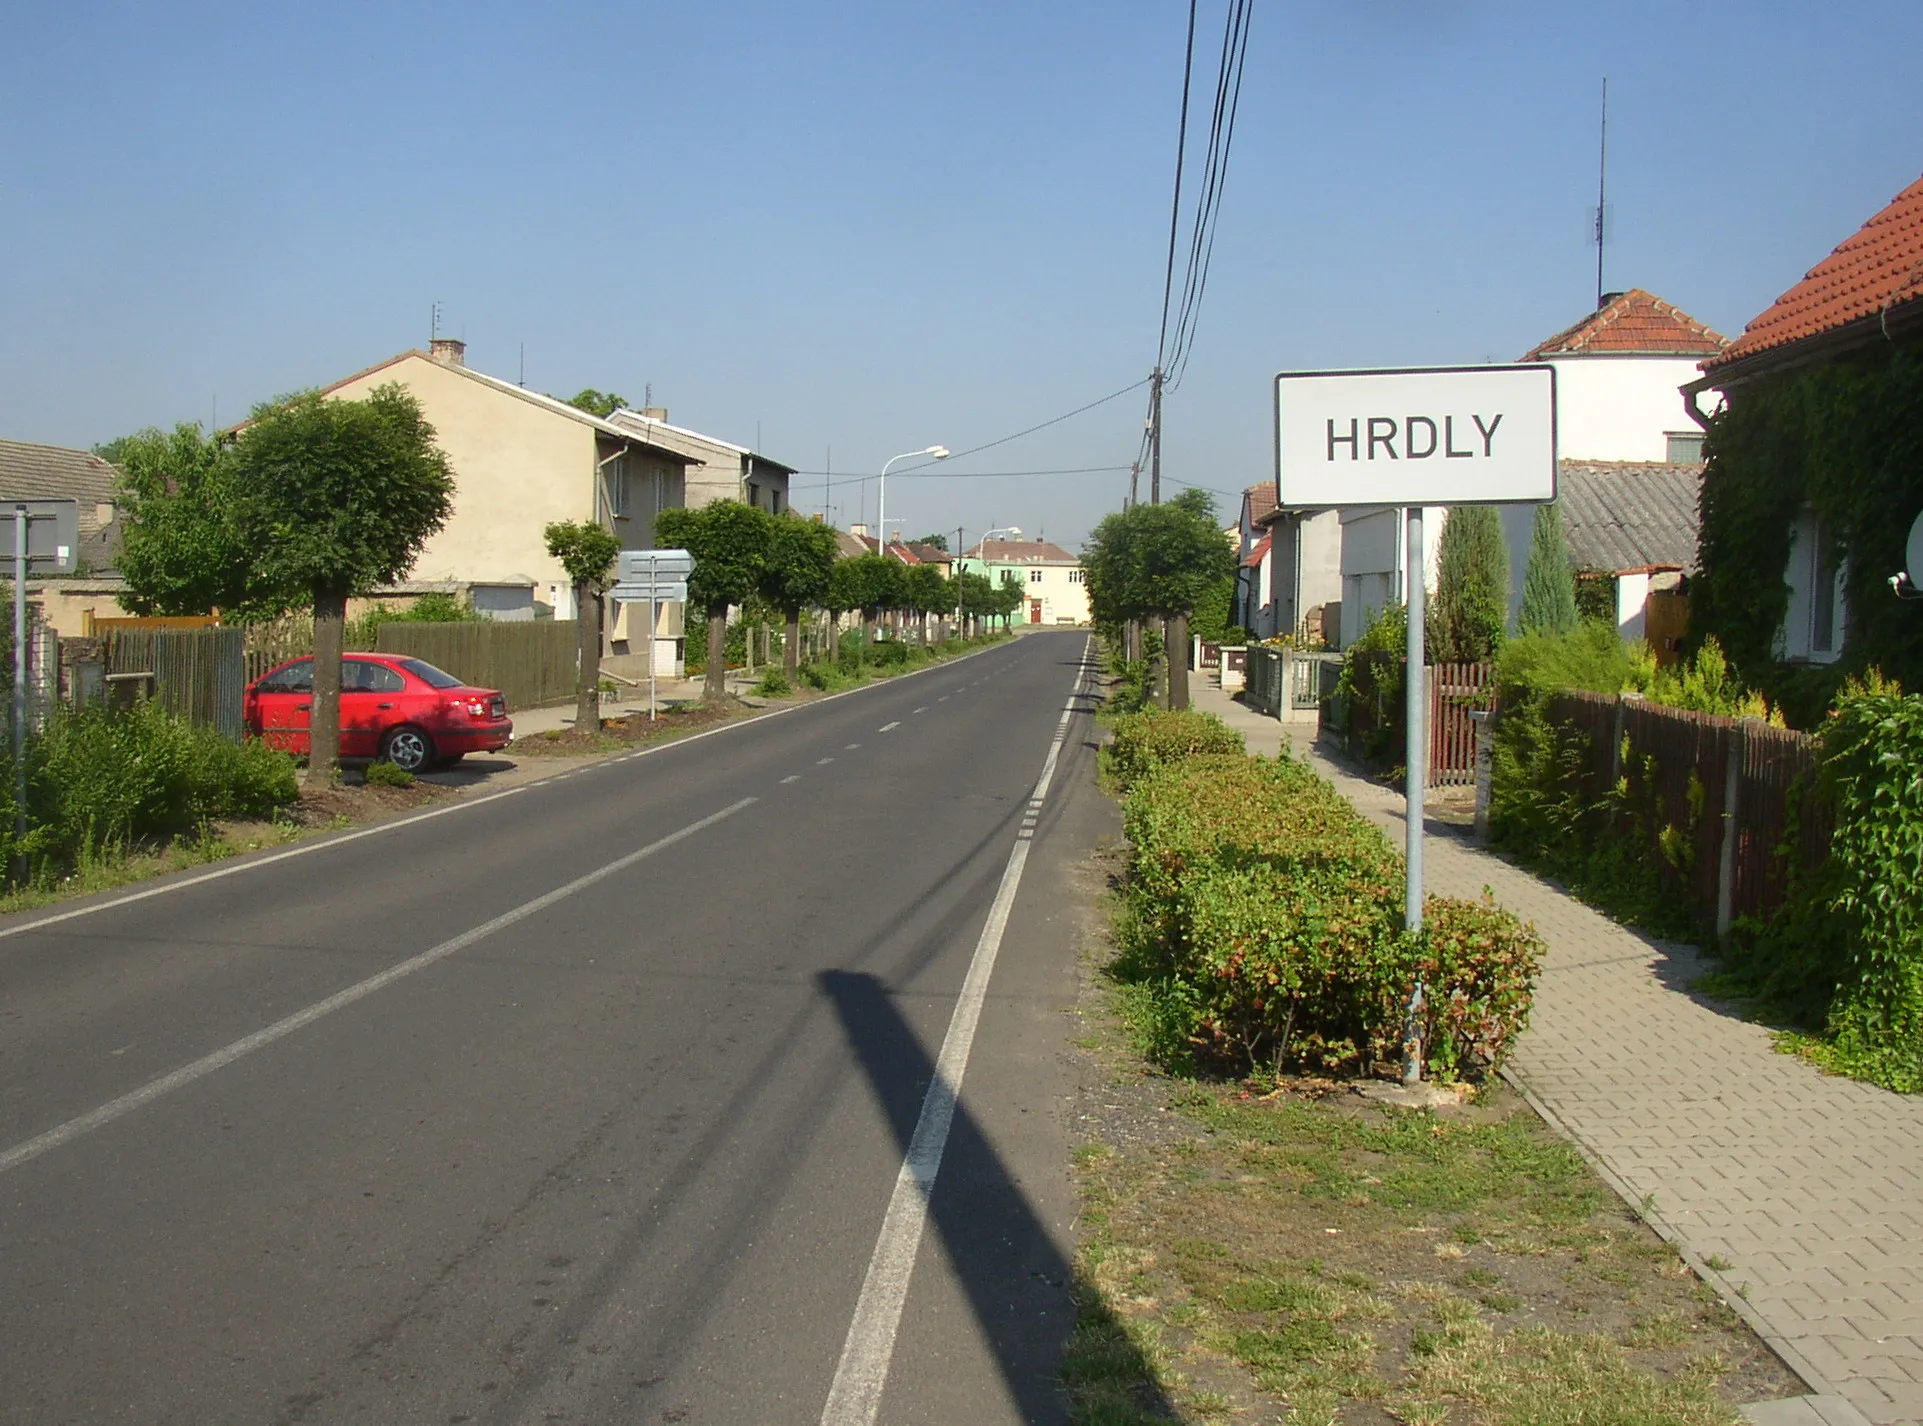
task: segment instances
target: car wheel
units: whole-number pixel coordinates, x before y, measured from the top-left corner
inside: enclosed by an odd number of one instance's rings
[[[417,774],[427,771],[434,762],[433,744],[426,733],[410,725],[403,725],[389,730],[381,740],[380,757],[406,772]]]

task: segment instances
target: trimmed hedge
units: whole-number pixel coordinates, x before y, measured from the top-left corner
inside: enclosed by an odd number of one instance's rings
[[[1135,781],[1123,804],[1132,850],[1123,954],[1116,966],[1151,1054],[1168,1067],[1248,1072],[1302,1070],[1353,1074],[1401,1060],[1406,999],[1418,973],[1426,985],[1425,1071],[1438,1079],[1480,1079],[1501,1064],[1526,1022],[1543,944],[1535,932],[1489,900],[1427,899],[1423,933],[1411,938],[1402,927],[1402,862],[1386,837],[1329,784],[1295,761],[1208,754],[1154,766]]]
[[[1170,712],[1152,710],[1127,714],[1113,721],[1113,739],[1106,751],[1106,767],[1120,788],[1126,789],[1150,772],[1165,764],[1208,754],[1244,754],[1245,746],[1241,736],[1214,715],[1190,711]]]

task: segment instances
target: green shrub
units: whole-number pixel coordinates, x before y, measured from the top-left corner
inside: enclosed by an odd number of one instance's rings
[[[789,696],[793,691],[793,687],[783,672],[777,669],[769,669],[753,688],[754,694],[761,697],[778,698]]]
[[[368,785],[401,788],[411,787],[416,781],[415,774],[382,759],[369,764],[365,772],[365,781]]]
[[[114,850],[137,838],[176,834],[216,818],[264,816],[295,799],[297,788],[294,759],[253,740],[237,745],[210,728],[197,728],[164,712],[157,703],[143,702],[125,710],[88,709],[59,711],[29,746],[28,835],[24,849],[41,875],[62,875],[82,858]]]
[[[1426,982],[1426,1071],[1441,1078],[1481,1078],[1502,1062],[1526,1022],[1542,942],[1491,901],[1429,900],[1424,933],[1412,938],[1403,930],[1403,865],[1386,837],[1331,786],[1298,762],[1206,753],[1157,766],[1137,779],[1124,802],[1125,826],[1133,848],[1116,974],[1146,1048],[1167,1066],[1255,1072],[1295,1068],[1349,1073],[1400,1059],[1406,1002],[1418,974]]]
[[[1242,753],[1245,749],[1242,736],[1213,715],[1191,711],[1176,712],[1146,711],[1119,717],[1113,722],[1113,740],[1104,752],[1104,766],[1123,790],[1161,764],[1213,753]]]
[[[1829,1015],[1829,1058],[1839,1067],[1902,1092],[1923,1092],[1923,771],[1923,698],[1910,696],[1873,675],[1867,683],[1849,685],[1822,733],[1825,783],[1833,800],[1835,823],[1826,872],[1810,889],[1836,921],[1848,948]]]

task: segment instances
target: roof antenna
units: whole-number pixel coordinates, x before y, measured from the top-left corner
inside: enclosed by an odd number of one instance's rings
[[[430,335],[432,340],[438,340],[441,321],[442,304],[438,299],[431,303],[431,328]]]
[[[519,374],[518,385],[524,389],[526,385],[525,378],[525,343],[521,342],[519,346]]]
[[[1596,247],[1596,307],[1599,311],[1604,304],[1604,247],[1606,232],[1607,83],[1606,76],[1602,79],[1601,94],[1601,106],[1598,203],[1596,208],[1594,227]]]

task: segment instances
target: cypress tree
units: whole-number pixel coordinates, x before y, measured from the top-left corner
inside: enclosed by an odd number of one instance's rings
[[[1561,634],[1575,631],[1579,623],[1574,590],[1574,578],[1563,536],[1563,525],[1559,507],[1552,503],[1539,506],[1535,512],[1530,551],[1523,586],[1519,625],[1522,633],[1542,632]]]
[[[1507,617],[1508,583],[1507,554],[1498,513],[1492,506],[1452,507],[1447,513],[1440,538],[1438,588],[1431,633],[1435,662],[1483,662],[1492,658],[1504,632]]]

